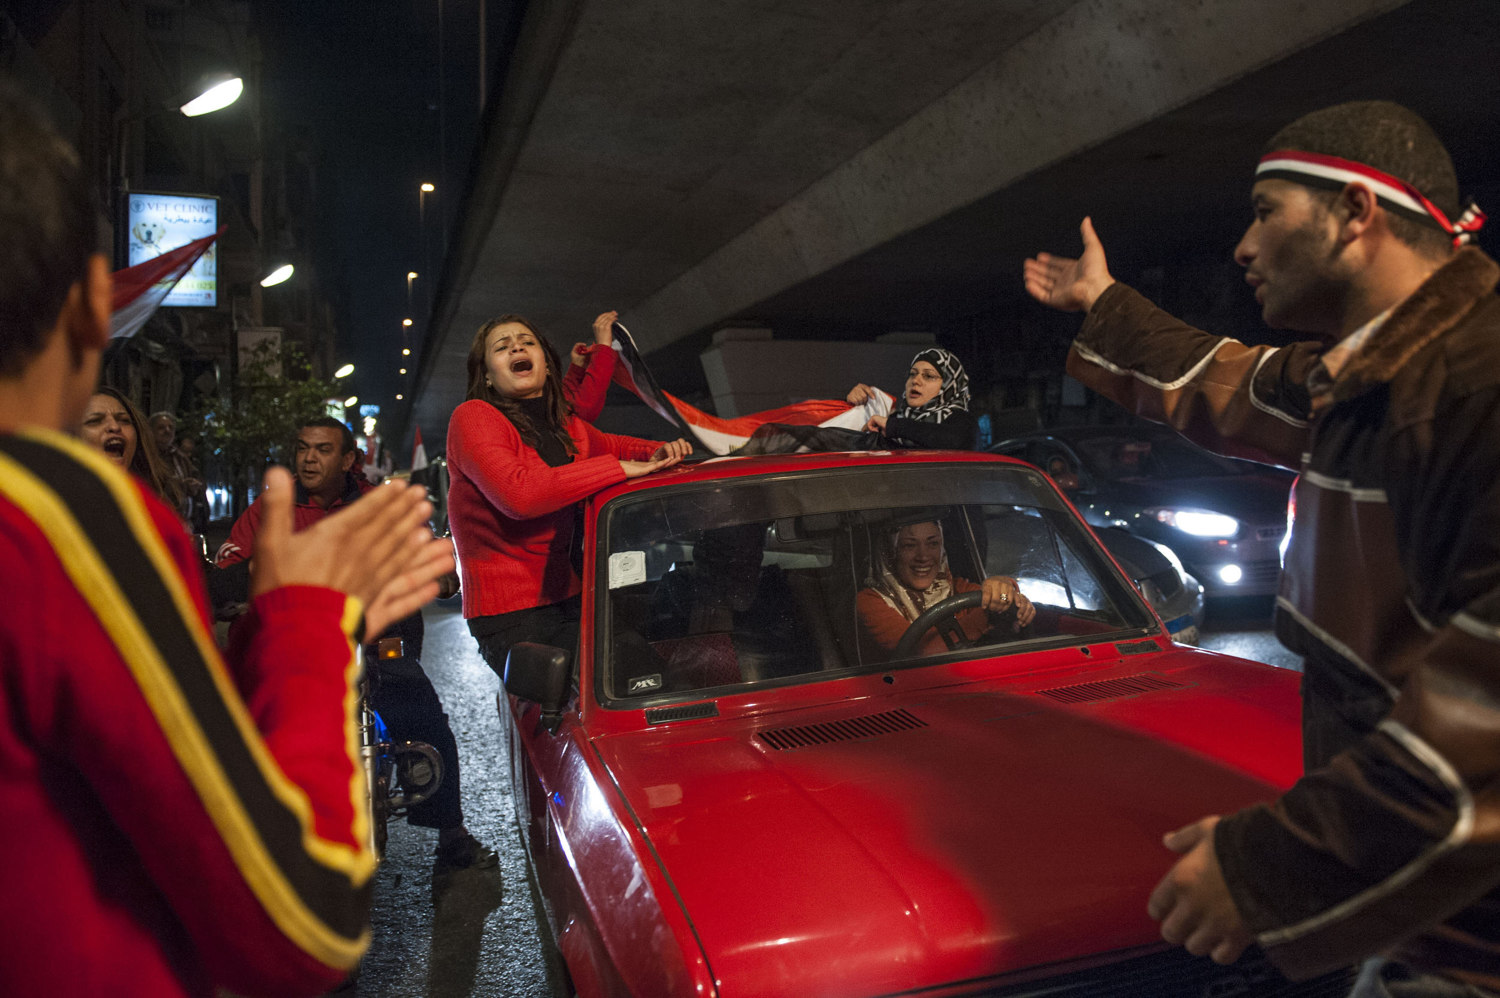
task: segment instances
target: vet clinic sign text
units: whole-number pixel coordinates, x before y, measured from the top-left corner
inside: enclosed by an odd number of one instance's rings
[[[136,192],[129,195],[127,205],[128,265],[133,266],[145,262],[197,239],[214,234],[218,229],[218,198]],[[217,305],[217,261],[218,243],[213,243],[161,303],[166,306],[212,307]]]

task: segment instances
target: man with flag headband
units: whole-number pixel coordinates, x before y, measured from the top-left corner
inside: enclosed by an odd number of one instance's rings
[[[291,538],[292,479],[280,468],[265,476],[265,516],[250,588],[259,624],[222,660],[215,646],[196,554],[174,511],[101,453],[59,431],[77,423],[94,389],[110,331],[111,283],[107,260],[95,250],[96,215],[79,158],[17,91],[0,81],[0,575],[5,613],[0,619],[0,789],[8,810],[0,831],[7,901],[0,909],[0,978],[8,995],[289,995],[322,993],[349,974],[369,941],[368,898],[374,869],[354,716],[356,671],[352,650],[363,625],[377,632],[436,594],[435,577],[453,566],[449,548],[425,534],[422,490],[389,488]]]
[[[1279,639],[1304,656],[1304,777],[1278,800],[1231,815],[1210,817],[1165,836],[1166,847],[1182,855],[1148,901],[1165,939],[1227,963],[1254,941],[1293,978],[1366,959],[1357,996],[1500,994],[1500,301],[1494,293],[1500,266],[1469,243],[1484,219],[1477,209],[1459,212],[1457,182],[1447,151],[1421,117],[1387,102],[1357,102],[1313,112],[1287,126],[1268,143],[1251,191],[1254,218],[1235,251],[1269,325],[1310,334],[1313,339],[1281,348],[1248,345],[1190,328],[1110,277],[1102,246],[1086,218],[1079,260],[1041,254],[1025,263],[1026,289],[1046,305],[1088,313],[1067,360],[1068,373],[1138,414],[1168,424],[1213,451],[1301,470],[1275,621]]]

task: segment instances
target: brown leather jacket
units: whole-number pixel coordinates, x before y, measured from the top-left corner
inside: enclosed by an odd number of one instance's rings
[[[1338,736],[1308,742],[1309,772],[1277,802],[1229,815],[1218,825],[1215,848],[1238,908],[1273,961],[1291,976],[1304,977],[1378,953],[1490,989],[1500,988],[1500,299],[1493,294],[1500,268],[1479,250],[1465,247],[1402,303],[1330,381],[1319,343],[1252,347],[1185,326],[1120,283],[1098,298],[1069,354],[1067,372],[1141,416],[1169,424],[1208,449],[1300,470],[1295,523],[1277,602],[1277,636],[1305,658],[1304,709],[1339,715]]]

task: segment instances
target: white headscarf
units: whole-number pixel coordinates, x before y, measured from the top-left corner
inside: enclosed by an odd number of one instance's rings
[[[921,613],[954,594],[945,543],[942,559],[934,582],[924,590],[914,589],[899,580],[895,568],[895,554],[901,531],[919,523],[933,523],[937,528],[942,541],[942,523],[935,520],[927,520],[892,528],[885,532],[880,541],[879,549],[872,561],[873,576],[865,584],[908,621],[914,621]]]

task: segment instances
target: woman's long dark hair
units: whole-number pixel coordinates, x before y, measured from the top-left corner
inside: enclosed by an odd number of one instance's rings
[[[486,401],[501,411],[515,426],[522,439],[530,446],[537,450],[543,433],[555,436],[570,454],[577,454],[577,448],[567,430],[567,425],[572,409],[561,389],[561,369],[559,357],[547,339],[523,316],[507,314],[484,323],[476,332],[467,359],[468,384],[466,398]],[[511,323],[520,324],[535,336],[543,351],[548,373],[542,390],[548,425],[536,427],[516,400],[507,398],[487,383],[486,345],[489,334],[498,326]]]
[[[95,394],[104,394],[119,402],[126,411],[136,429],[136,445],[135,452],[128,470],[144,482],[160,498],[175,509],[181,505],[181,486],[173,472],[169,470],[157,447],[154,435],[141,411],[127,395],[114,388],[102,385],[95,389]]]

